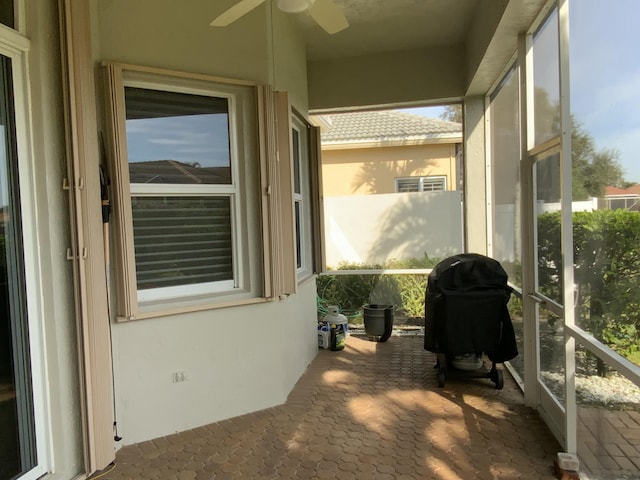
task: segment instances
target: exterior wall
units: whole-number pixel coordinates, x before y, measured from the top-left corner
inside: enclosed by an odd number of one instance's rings
[[[209,26],[210,21],[222,10],[221,2],[193,1],[187,6],[171,0],[141,0],[133,2],[125,0],[98,0],[98,22],[101,60],[116,61],[219,76],[258,81],[266,83],[269,79],[269,73],[266,7],[260,6],[230,27],[214,28]]]
[[[395,179],[399,177],[416,176],[430,176],[439,175],[447,177],[447,190],[456,189],[455,144],[430,144],[424,145],[393,147],[381,147],[361,149],[323,149],[322,156],[323,191],[325,197],[339,196],[395,193]]]
[[[297,293],[284,301],[119,324],[113,327],[114,363],[117,420],[123,444],[131,444],[284,403],[291,389],[317,351],[317,324],[314,280],[303,285]],[[176,371],[184,371],[187,381],[173,384],[172,373]]]
[[[464,52],[462,46],[443,46],[436,48],[384,53],[373,55],[327,60],[318,60],[309,63],[308,71],[309,79],[309,108],[313,110],[332,109],[359,106],[374,106],[415,102],[440,101],[461,98],[465,92],[465,86]]]
[[[432,258],[442,258],[463,252],[461,192],[441,192],[419,193],[346,196],[342,197],[325,197],[325,240],[327,266],[336,268],[341,262],[383,263],[387,260],[421,258],[426,254]],[[355,216],[354,212],[367,212]]]
[[[275,51],[271,53],[273,60],[272,64],[273,72],[271,81],[276,90],[289,92],[289,100],[294,107],[301,115],[306,116],[308,109],[307,86],[307,71],[305,43],[291,21],[291,15],[282,13],[278,8],[274,8],[272,17],[274,23],[273,28]]]
[[[465,98],[464,109],[465,144],[464,149],[464,177],[465,193],[464,200],[465,210],[464,215],[466,251],[473,253],[487,254],[487,228],[486,213],[487,209],[486,166],[485,154],[484,97]]]
[[[116,409],[116,418],[123,445],[134,443],[283,403],[292,387],[317,352],[315,281],[313,277],[297,289],[299,293],[278,301],[123,323],[112,323]],[[108,60],[274,84],[277,89],[288,90],[294,107],[306,115],[306,62],[304,48],[286,15],[273,8],[273,33],[270,26],[271,2],[265,3],[229,27],[212,29],[208,24],[215,15],[233,3],[198,0],[187,5],[173,0],[97,0],[98,60]],[[185,371],[186,382],[173,383],[172,372]]]

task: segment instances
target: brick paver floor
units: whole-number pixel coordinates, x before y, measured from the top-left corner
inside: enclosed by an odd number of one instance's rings
[[[582,467],[591,474],[589,478],[606,479],[640,480],[640,410],[608,410],[603,408],[582,406],[578,408],[578,452],[581,458]]]
[[[504,390],[496,390],[489,379],[448,380],[443,389],[437,386],[434,355],[423,350],[423,337],[393,337],[385,343],[376,343],[360,337],[350,336],[343,351],[320,351],[292,392],[284,405],[123,448],[117,454],[115,468],[101,478],[108,480],[131,479],[211,480],[300,479],[412,480],[417,479],[521,479],[542,480],[554,478],[552,463],[559,446],[535,411],[525,406],[520,391],[506,371]]]

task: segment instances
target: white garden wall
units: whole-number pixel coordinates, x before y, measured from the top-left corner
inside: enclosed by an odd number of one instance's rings
[[[389,259],[422,258],[426,253],[430,257],[443,258],[464,251],[462,223],[462,202],[461,191],[447,192],[409,193],[331,197],[324,198],[325,221],[326,259],[328,267],[335,268],[342,262],[381,263]]]

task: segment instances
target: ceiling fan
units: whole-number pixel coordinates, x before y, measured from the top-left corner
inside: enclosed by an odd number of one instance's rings
[[[277,0],[277,5],[279,9],[287,13],[297,13],[305,11],[314,19],[316,23],[328,33],[333,34],[338,32],[348,27],[349,25],[343,13],[339,7],[334,4],[333,0]],[[263,3],[268,0],[239,0],[236,4],[215,18],[210,24],[211,26],[222,27],[229,25]]]

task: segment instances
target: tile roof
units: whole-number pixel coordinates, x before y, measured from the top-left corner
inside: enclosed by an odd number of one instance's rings
[[[343,113],[324,116],[330,125],[327,130],[322,132],[321,139],[324,144],[351,143],[386,142],[409,140],[430,140],[452,138],[459,138],[462,134],[462,125],[458,123],[396,111],[383,110],[363,112]]]
[[[636,184],[626,189],[610,186],[605,187],[605,196],[629,195],[640,195],[640,184]]]
[[[231,184],[231,171],[230,167],[199,167],[175,160],[153,160],[155,161],[133,162],[129,163],[130,183],[180,184]]]

